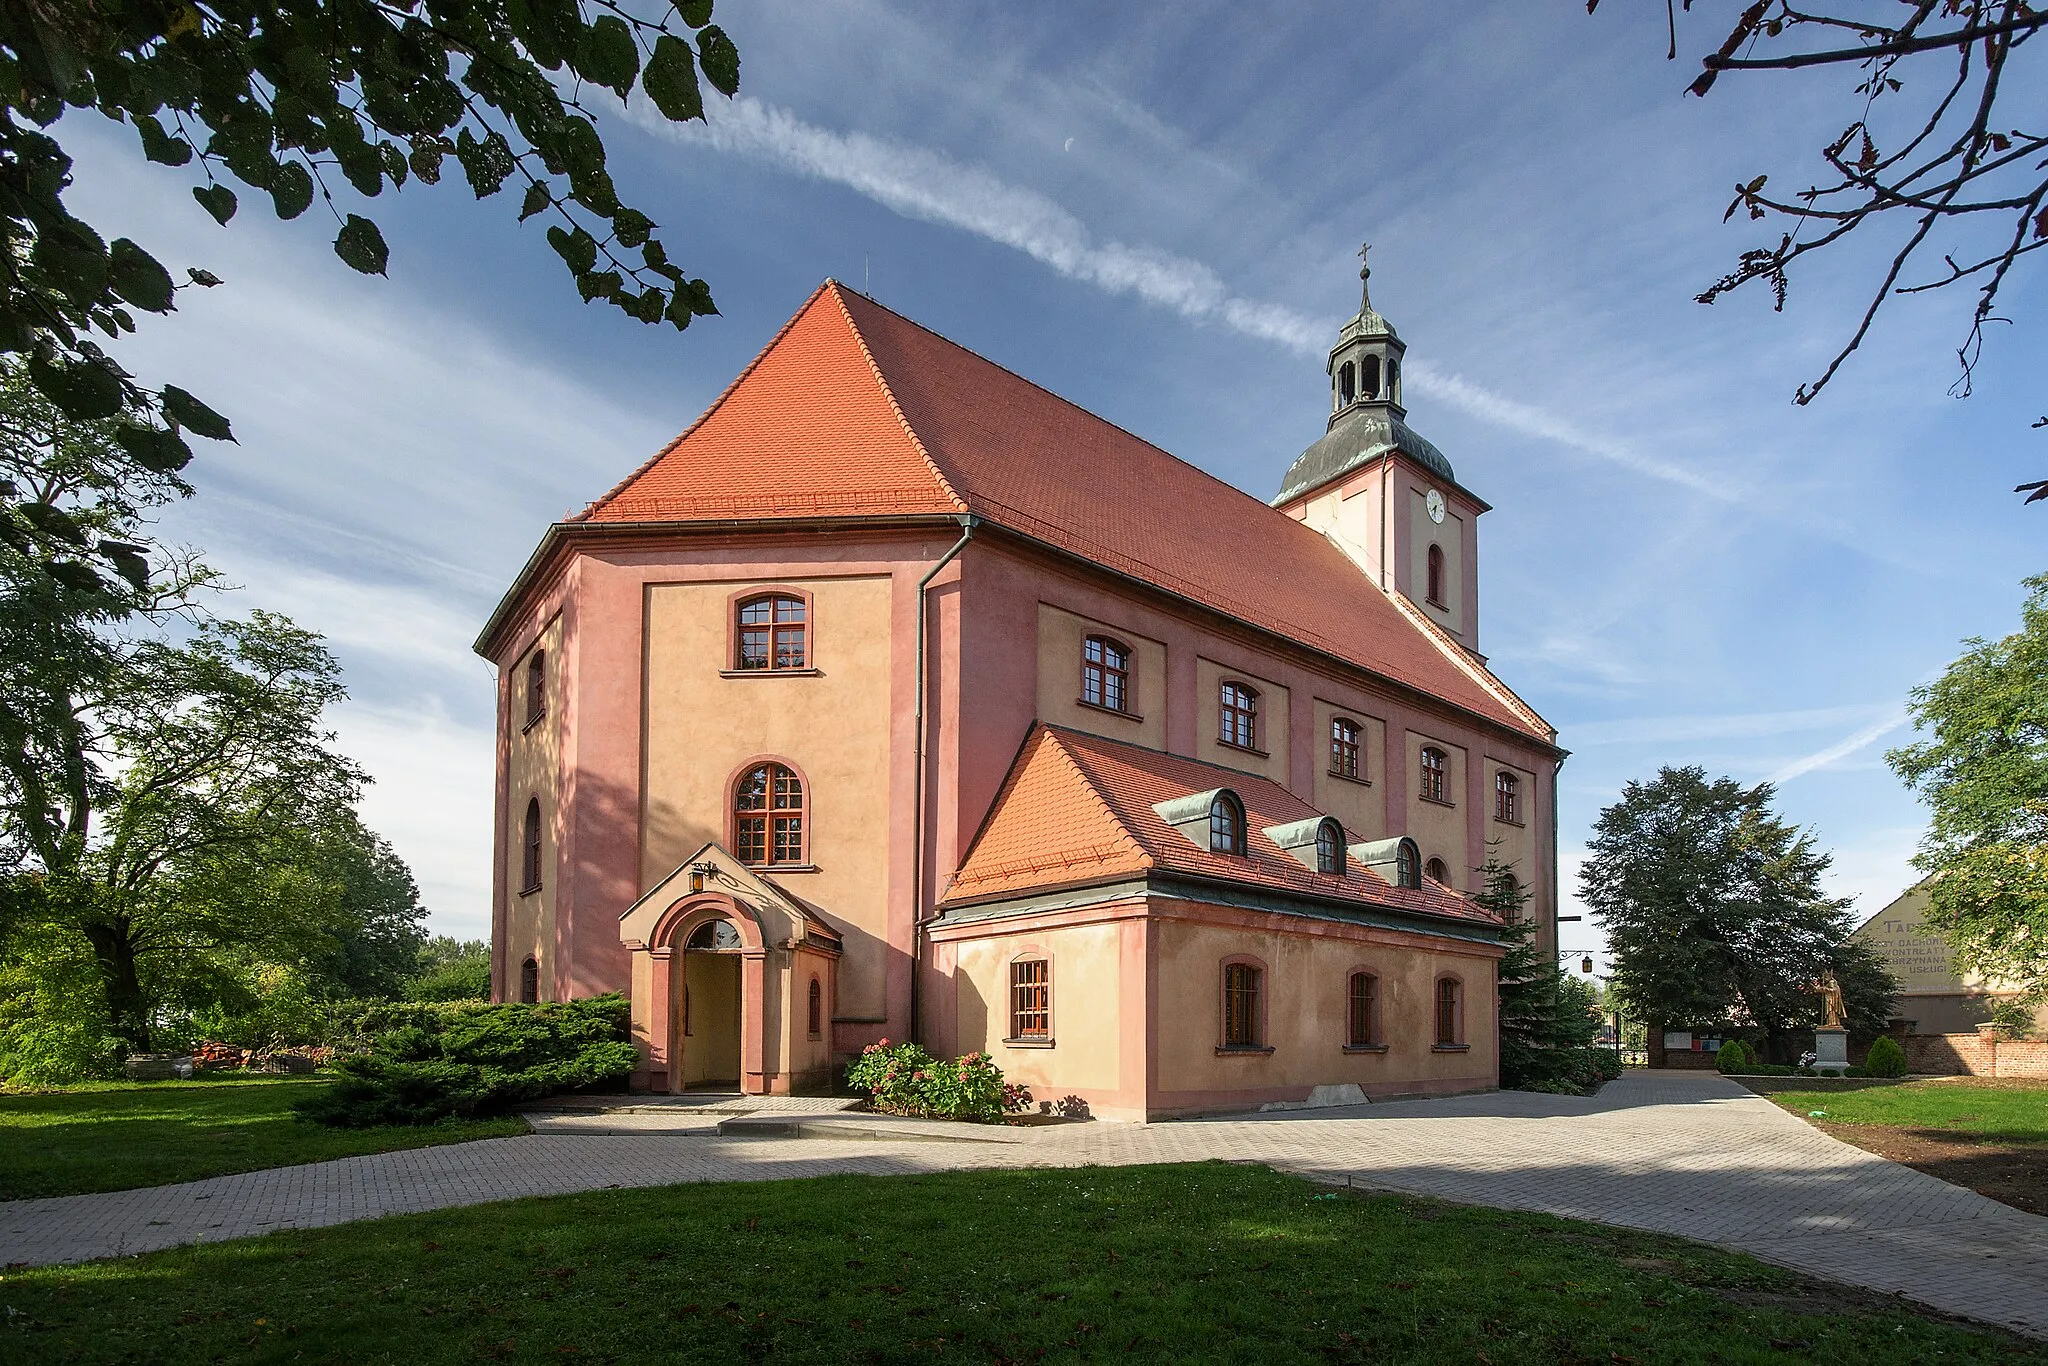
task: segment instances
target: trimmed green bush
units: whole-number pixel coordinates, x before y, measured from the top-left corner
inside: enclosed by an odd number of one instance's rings
[[[1746,1071],[1758,1062],[1755,1055],[1741,1039],[1730,1039],[1722,1044],[1716,1055],[1717,1069],[1724,1074],[1732,1074]]]
[[[629,1006],[615,994],[565,1003],[440,1006],[398,1003],[366,1012],[360,1026],[375,1040],[368,1053],[338,1061],[339,1081],[294,1107],[302,1117],[338,1128],[428,1124],[501,1112],[516,1104],[560,1091],[622,1080],[637,1066],[638,1052],[628,1040]]]
[[[1896,1078],[1906,1076],[1908,1065],[1904,1051],[1897,1041],[1887,1036],[1880,1036],[1870,1047],[1864,1067],[1867,1074],[1874,1077]]]

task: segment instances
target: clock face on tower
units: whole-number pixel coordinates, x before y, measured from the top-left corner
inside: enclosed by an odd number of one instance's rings
[[[1442,524],[1445,516],[1446,504],[1442,494],[1438,490],[1432,489],[1427,492],[1425,503],[1427,514],[1434,523]]]

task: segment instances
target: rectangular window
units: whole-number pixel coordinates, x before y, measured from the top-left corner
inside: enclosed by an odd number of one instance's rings
[[[1454,980],[1446,978],[1438,982],[1436,1032],[1436,1042],[1440,1045],[1453,1045],[1459,1042],[1459,984]]]
[[[1011,1039],[1050,1039],[1050,994],[1049,961],[1044,959],[1024,959],[1013,962],[1010,969],[1011,1019]]]
[[[1368,973],[1355,973],[1350,977],[1348,1042],[1350,1047],[1368,1047],[1375,1043],[1374,1017],[1376,1005],[1376,979]]]
[[[1497,820],[1505,823],[1520,824],[1518,808],[1518,781],[1514,776],[1503,771],[1496,774]]]
[[[1354,779],[1360,778],[1359,738],[1360,730],[1356,723],[1342,717],[1333,719],[1331,733],[1331,772],[1341,776]]]
[[[1229,964],[1224,969],[1224,1042],[1226,1047],[1256,1047],[1260,1045],[1259,1017],[1260,969],[1246,964]]]
[[[773,819],[774,841],[773,862],[779,864],[801,864],[803,852],[802,820],[800,816],[778,816]]]

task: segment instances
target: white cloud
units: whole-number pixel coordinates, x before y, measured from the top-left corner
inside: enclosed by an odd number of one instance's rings
[[[1897,724],[1896,703],[1876,703],[1765,712],[1619,719],[1583,723],[1573,726],[1570,739],[1575,748],[1603,745],[1667,743],[1681,741],[1719,740],[1793,734],[1830,727],[1846,722],[1886,718],[1886,729]]]
[[[1059,273],[1116,295],[1126,295],[1311,357],[1323,353],[1333,330],[1327,322],[1289,307],[1234,295],[1216,270],[1193,259],[1150,245],[1096,240],[1081,219],[1051,198],[925,148],[864,133],[828,130],[761,100],[744,97],[713,107],[705,124],[676,125],[637,105],[625,115],[656,137],[740,155],[846,187],[901,215],[955,228],[1019,251]],[[1555,443],[1723,502],[1736,500],[1740,491],[1615,439],[1591,432],[1555,413],[1499,394],[1459,376],[1418,362],[1407,370],[1413,389],[1505,430]]]
[[[431,929],[465,938],[489,937],[490,926],[493,737],[489,729],[460,725],[432,706],[408,708],[376,707],[357,702],[338,707],[330,716],[341,750],[369,770],[375,778],[359,808],[366,824],[386,836],[411,868],[431,915]]]
[[[1869,745],[1907,722],[1909,716],[1900,708],[1889,715],[1858,730],[1841,740],[1820,750],[1793,760],[1773,772],[1767,780],[1775,785],[1782,785],[1815,770],[1835,766],[1839,761]]]

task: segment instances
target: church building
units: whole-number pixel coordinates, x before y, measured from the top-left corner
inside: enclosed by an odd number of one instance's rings
[[[1041,1099],[1080,1098],[1097,1117],[1139,1120],[1305,1100],[1319,1086],[1383,1095],[1471,1091],[1497,1085],[1496,977],[1502,923],[1471,901],[1489,853],[1515,870],[1546,952],[1556,947],[1556,732],[1491,673],[1479,648],[1478,520],[1489,508],[1404,421],[1401,339],[1365,298],[1331,350],[1328,426],[1262,502],[836,282],[826,281],[689,430],[582,511],[549,529],[475,644],[499,670],[492,976],[500,1000],[628,995],[647,1090],[826,1091],[864,1044],[909,1038],[944,1056],[980,1049]]]

